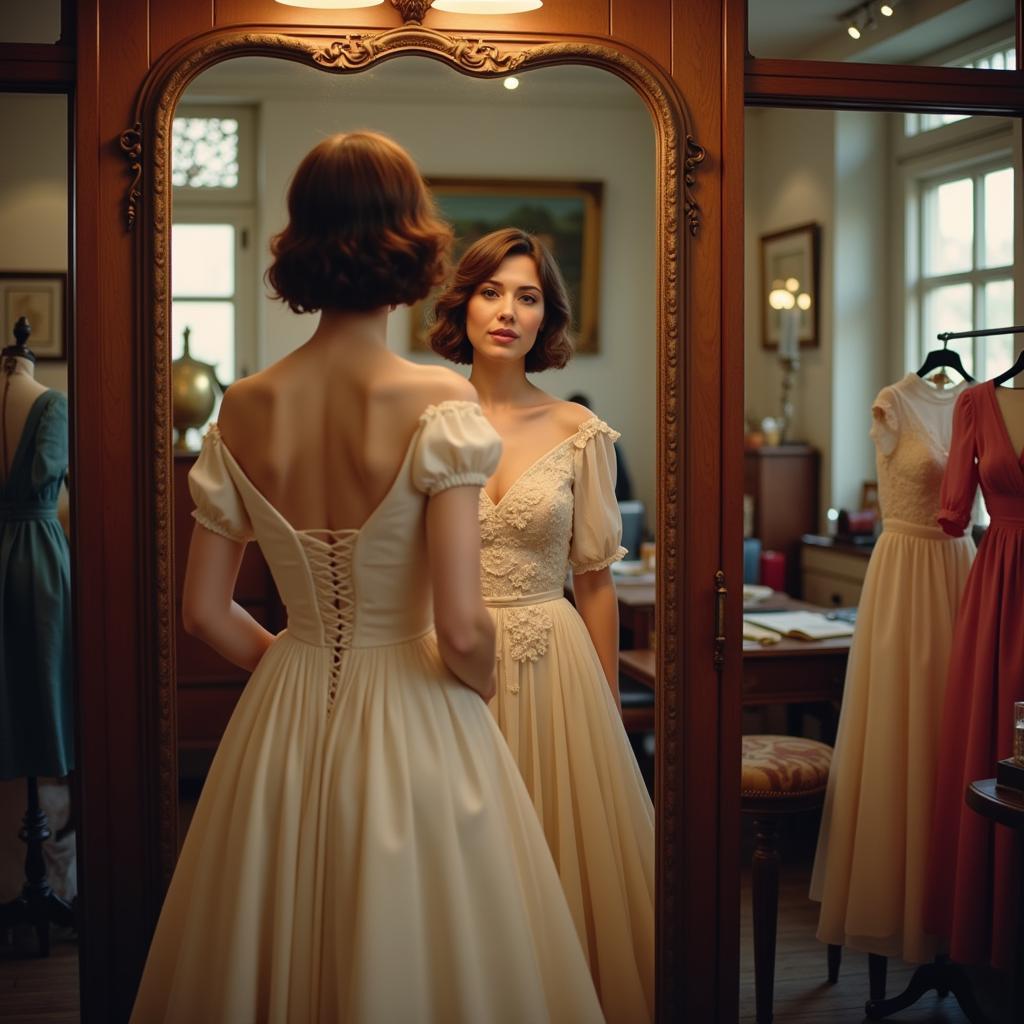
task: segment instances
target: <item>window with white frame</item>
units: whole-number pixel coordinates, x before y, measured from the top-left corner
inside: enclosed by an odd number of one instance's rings
[[[913,307],[911,320],[920,325],[919,356],[937,345],[936,334],[1010,325],[1014,323],[1014,169],[1008,156],[970,168],[949,171],[917,181],[918,272],[909,283],[908,298]],[[994,337],[952,340],[949,346],[960,352],[965,368],[978,380],[993,375],[1013,362],[1013,336],[1003,335]]]
[[[1000,40],[993,44],[975,49],[953,60],[946,62],[945,66],[986,70],[1015,70],[1017,66],[1017,57],[1015,45],[1012,38]],[[907,137],[941,128],[946,125],[967,119],[971,115],[951,113],[927,113],[908,113],[904,115],[904,132]]]
[[[172,265],[172,359],[182,355],[186,330],[192,357],[215,365],[218,378],[225,386],[256,367],[254,318],[256,274],[253,240],[255,229],[255,118],[253,109],[217,107],[181,108],[173,120],[172,163],[173,207],[171,243]]]

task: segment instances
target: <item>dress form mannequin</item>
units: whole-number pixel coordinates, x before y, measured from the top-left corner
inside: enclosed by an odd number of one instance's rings
[[[51,836],[47,818],[39,803],[38,774],[66,775],[71,766],[69,676],[67,615],[69,602],[67,541],[56,517],[57,493],[66,468],[66,400],[34,379],[35,358],[27,346],[30,328],[23,317],[15,327],[16,343],[0,351],[0,583],[4,588],[3,642],[5,653],[0,669],[0,713],[8,719],[3,743],[10,748],[0,764],[3,778],[25,776],[29,798],[20,836],[26,842],[25,881],[20,897],[0,907],[0,927],[27,923],[36,930],[39,955],[49,954],[49,922],[70,926],[74,920],[71,906],[53,892],[47,880],[42,843]],[[37,591],[25,582],[38,569],[41,574]],[[49,621],[31,622],[24,609],[29,608]],[[17,734],[29,737],[25,744],[7,742]],[[35,628],[24,629],[27,620]]]

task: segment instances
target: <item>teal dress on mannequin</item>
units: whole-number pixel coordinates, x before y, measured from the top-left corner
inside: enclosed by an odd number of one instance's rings
[[[0,780],[28,776],[65,776],[73,766],[73,718],[71,680],[70,558],[68,544],[57,515],[57,501],[68,467],[68,427],[67,398],[59,392],[50,389],[40,395],[30,409],[6,479],[0,480]]]

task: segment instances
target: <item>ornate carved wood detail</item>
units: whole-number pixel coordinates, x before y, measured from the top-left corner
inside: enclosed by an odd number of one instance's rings
[[[138,106],[149,141],[147,230],[139,263],[148,346],[152,515],[151,522],[152,577],[157,595],[150,649],[154,656],[160,780],[160,856],[165,879],[169,878],[177,854],[174,627],[172,560],[169,255],[172,131],[173,111],[190,81],[201,71],[229,57],[263,55],[293,59],[332,74],[352,74],[400,54],[430,56],[469,74],[491,77],[553,65],[582,64],[605,68],[635,88],[653,114],[656,139],[658,282],[659,423],[661,432],[658,465],[660,514],[657,628],[659,651],[658,734],[658,788],[660,875],[659,963],[676,964],[681,950],[671,911],[681,900],[683,794],[678,788],[682,718],[679,578],[683,492],[681,466],[683,342],[682,332],[686,271],[684,260],[687,235],[697,235],[701,209],[694,196],[696,172],[706,153],[692,135],[684,102],[669,77],[611,46],[587,41],[552,41],[506,49],[500,43],[460,38],[414,25],[375,33],[346,35],[325,45],[322,39],[254,32],[220,33],[166,58],[151,72]],[[672,1018],[672,1007],[663,1005],[662,1019]]]
[[[409,24],[420,24],[431,5],[431,0],[391,0],[392,6],[396,8],[402,16],[404,21]]]
[[[141,194],[142,160],[142,122],[136,122],[133,127],[122,132],[119,138],[119,145],[129,162],[129,169],[133,176],[128,192],[126,203],[126,222],[128,230],[133,230],[137,215],[137,204]]]

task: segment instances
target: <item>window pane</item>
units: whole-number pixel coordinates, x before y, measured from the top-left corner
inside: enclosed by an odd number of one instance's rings
[[[925,273],[932,275],[967,271],[973,267],[973,182],[968,177],[937,186],[926,193],[925,216]]]
[[[234,294],[235,227],[229,224],[172,224],[172,296],[203,297],[230,297]]]
[[[200,188],[234,188],[238,187],[239,153],[238,120],[234,118],[204,117],[175,117],[173,121],[172,182],[175,187]]]
[[[190,328],[190,354],[195,359],[213,364],[219,381],[226,385],[235,380],[235,312],[233,302],[215,301],[210,302],[177,300],[172,303],[172,359],[178,358],[183,353],[183,332],[186,327]]]
[[[989,267],[1013,264],[1014,174],[1012,167],[985,174],[984,183],[984,205],[985,237],[983,266]]]
[[[60,0],[4,0],[0,5],[0,43],[20,43],[55,44],[60,38],[62,29]]]
[[[994,327],[1009,326],[1013,324],[1014,289],[1012,280],[988,282],[984,287],[985,327]],[[983,376],[987,378],[994,376],[1006,369],[1014,362],[1015,342],[1019,336],[1011,335],[1000,335],[980,339],[980,349],[984,354],[983,364],[980,368]]]
[[[921,352],[926,352],[937,345],[936,335],[943,332],[956,332],[971,329],[973,325],[971,285],[965,283],[931,289],[925,297],[924,335]],[[949,347],[959,352],[966,369],[973,375],[973,350],[972,339],[959,339],[950,342]]]

